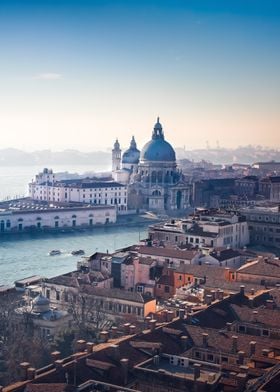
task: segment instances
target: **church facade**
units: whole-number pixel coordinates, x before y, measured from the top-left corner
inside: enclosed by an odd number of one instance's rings
[[[128,185],[128,208],[138,210],[142,209],[160,212],[177,211],[182,212],[190,207],[190,186],[185,180],[181,172],[177,167],[175,150],[165,139],[163,129],[158,118],[154,127],[151,140],[146,143],[140,152],[137,147],[134,137],[132,138],[129,149],[122,154],[119,142],[116,139],[112,153],[112,175],[115,181]]]

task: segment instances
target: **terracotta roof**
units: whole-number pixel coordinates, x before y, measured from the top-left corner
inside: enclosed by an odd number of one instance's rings
[[[108,298],[113,298],[130,301],[140,303],[146,303],[145,298],[140,294],[142,293],[128,291],[126,290],[115,288],[108,289],[104,288],[93,287],[88,285],[85,285],[81,286],[81,292],[90,295],[100,296]]]
[[[76,390],[74,386],[71,386],[67,384],[59,383],[54,383],[50,384],[28,384],[26,387],[26,392],[73,392]]]
[[[45,283],[48,283],[57,285],[61,285],[69,287],[79,287],[79,284],[77,278],[75,277],[70,276],[66,275],[61,275],[59,276],[58,276],[51,278],[45,280]]]
[[[216,266],[203,264],[202,265],[188,264],[182,264],[176,268],[175,272],[179,273],[190,274],[196,277],[204,278],[206,276],[207,279],[211,277],[218,279],[225,279],[225,274],[227,270],[223,267]]]
[[[263,326],[280,329],[280,309],[270,309],[263,307],[255,308],[251,309],[246,306],[239,306],[232,303],[231,307],[239,320],[245,322],[256,324]]]
[[[271,339],[253,335],[241,334],[237,333],[234,331],[229,331],[225,330],[221,331],[216,329],[204,328],[197,326],[192,326],[188,325],[186,329],[189,336],[193,342],[194,346],[199,347],[203,347],[203,334],[206,333],[208,334],[208,343],[207,348],[212,351],[217,351],[225,353],[232,353],[232,336],[237,336],[237,352],[241,350],[244,351],[246,356],[248,357],[250,352],[250,342],[255,340],[256,344],[256,356],[262,356],[262,349],[270,347]]]
[[[266,276],[272,277],[280,279],[280,260],[276,258],[260,257],[258,259],[248,263],[240,267],[237,271],[237,273],[241,273],[257,275]]]

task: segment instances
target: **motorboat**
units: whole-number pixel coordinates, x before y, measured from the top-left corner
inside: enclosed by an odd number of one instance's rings
[[[60,255],[61,253],[61,251],[59,250],[52,250],[49,252],[49,256],[51,256]]]
[[[70,253],[74,256],[83,255],[85,254],[85,251],[81,249],[79,250],[75,250]]]

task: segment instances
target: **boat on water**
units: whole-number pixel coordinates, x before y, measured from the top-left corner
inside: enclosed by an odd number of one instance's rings
[[[75,250],[70,253],[74,256],[83,255],[85,254],[85,251],[81,249],[79,250]]]
[[[52,250],[49,252],[49,256],[51,256],[60,255],[61,253],[61,251],[59,250]]]

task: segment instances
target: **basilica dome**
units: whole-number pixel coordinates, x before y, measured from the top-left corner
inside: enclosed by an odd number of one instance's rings
[[[153,131],[152,140],[145,144],[141,152],[141,158],[140,156],[141,161],[153,161],[172,162],[176,162],[176,155],[174,150],[172,146],[166,141],[165,141],[163,132],[161,124],[159,122],[159,117]]]
[[[126,150],[123,154],[122,159],[122,163],[125,164],[138,164],[139,162],[140,152],[137,148],[136,143],[134,137],[132,137],[132,138],[129,149]]]

